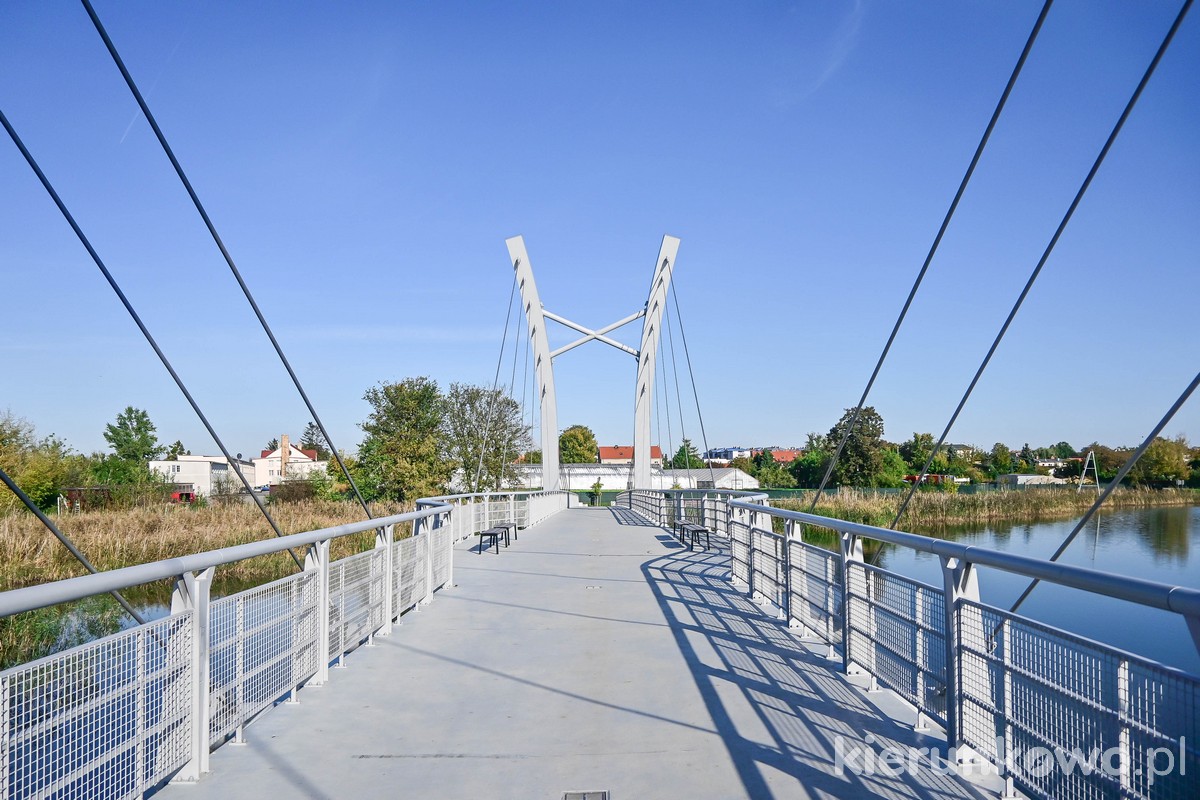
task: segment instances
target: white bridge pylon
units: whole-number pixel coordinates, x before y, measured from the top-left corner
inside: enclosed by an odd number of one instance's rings
[[[560,485],[556,398],[553,373],[553,359],[589,341],[600,341],[633,356],[637,361],[634,409],[634,463],[631,488],[651,488],[651,414],[653,407],[653,394],[662,319],[666,306],[671,277],[680,239],[664,235],[654,270],[648,299],[641,310],[606,326],[593,330],[544,309],[540,300],[523,237],[517,236],[506,240],[526,319],[534,359],[541,418],[540,431],[542,451],[542,487],[546,490],[558,490]],[[554,351],[550,351],[546,328],[546,320],[553,320],[584,335],[580,338]],[[640,348],[636,350],[607,336],[611,332],[638,319],[644,319]]]

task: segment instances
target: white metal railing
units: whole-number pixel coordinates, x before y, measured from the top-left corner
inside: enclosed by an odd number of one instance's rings
[[[769,508],[763,494],[635,491],[621,494],[619,502],[661,526],[702,513],[705,519],[725,520],[731,555],[731,580],[807,635],[822,639],[850,674],[863,674],[906,699],[917,711],[916,727],[931,719],[944,726],[951,755],[960,765],[988,762],[1006,779],[1006,793],[1015,788],[1039,798],[1192,798],[1200,796],[1200,677],[980,602],[977,567],[991,568],[1181,614],[1200,649],[1200,590],[1157,583],[819,516]],[[867,538],[934,554],[942,561],[943,586],[929,585],[866,563],[862,545]],[[805,524],[836,532],[840,552],[832,552],[805,541]],[[726,506],[725,513],[708,508],[711,501]]]
[[[386,635],[400,614],[431,601],[436,590],[453,582],[453,544],[499,521],[515,521],[526,528],[567,507],[567,492],[464,495],[419,501],[416,511],[0,593],[0,617],[164,579],[175,580],[170,616],[0,673],[0,799],[134,798],[166,781],[196,781],[208,768],[209,750],[234,737],[241,740],[243,728],[254,716],[297,693],[301,686],[327,682],[330,665],[376,635]],[[296,548],[307,550],[303,572],[223,598],[209,599],[214,570],[222,565]],[[331,540],[373,529],[377,538],[374,549],[333,562],[329,558]],[[413,536],[395,541],[395,525],[411,522]]]

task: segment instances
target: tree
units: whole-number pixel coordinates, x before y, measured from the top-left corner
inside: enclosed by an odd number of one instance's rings
[[[310,421],[306,426],[301,437],[299,447],[303,450],[315,450],[317,453],[317,460],[329,460],[332,454],[327,441],[316,423]]]
[[[880,472],[874,484],[875,486],[893,488],[905,486],[905,477],[908,473],[908,464],[897,450],[889,447],[884,449]]]
[[[356,481],[368,499],[390,499],[409,504],[419,498],[442,494],[455,466],[444,447],[441,436],[443,430],[445,402],[436,383],[427,377],[407,378],[399,383],[384,383],[367,390],[363,398],[373,407],[369,417],[360,426],[366,435],[360,446]]]
[[[107,424],[103,435],[117,458],[123,461],[143,464],[158,457],[162,451],[156,436],[156,429],[146,411],[129,406],[119,413],[114,423]]]
[[[559,442],[560,456],[560,464],[596,463],[598,456],[598,443],[591,429],[583,425],[574,425],[565,429],[560,436]]]
[[[278,438],[273,438],[267,442],[264,449],[270,452],[272,452],[280,448],[280,442]]]
[[[1111,448],[1095,442],[1084,448],[1079,452],[1086,454],[1089,450],[1094,453],[1097,474],[1101,481],[1111,481],[1130,455],[1130,451]]]
[[[993,446],[986,459],[986,463],[993,476],[1013,473],[1013,463],[1012,452],[1005,444],[997,442]]]
[[[543,463],[542,451],[539,448],[534,450],[530,450],[523,454],[522,460],[524,464],[539,465]]]
[[[1051,448],[1054,452],[1055,456],[1061,459],[1068,459],[1076,456],[1077,452],[1070,444],[1065,441],[1060,441]]]
[[[450,457],[463,472],[465,491],[472,492],[503,488],[505,484],[514,485],[520,480],[514,462],[532,443],[528,426],[524,424],[520,405],[504,392],[479,386],[452,383],[447,396],[443,432]]]
[[[831,454],[827,448],[827,443],[824,436],[811,431],[807,436],[803,454],[792,462],[790,470],[798,486],[805,488],[817,488],[820,484],[828,465]]]
[[[53,435],[38,440],[33,424],[6,411],[0,414],[0,466],[40,509],[49,510],[55,506],[57,498],[64,488],[85,483],[89,459],[73,452],[64,442]],[[0,491],[0,514],[12,510],[22,505],[15,495],[4,489]]]
[[[924,466],[926,461],[934,446],[934,436],[930,433],[920,433],[914,432],[912,438],[899,445],[899,455],[908,463],[912,473],[918,473]]]
[[[776,461],[770,450],[764,450],[755,457],[756,472],[755,476],[763,488],[792,488],[796,486],[796,480],[788,469],[782,464]]]
[[[846,430],[850,430],[845,446],[835,467],[834,478],[839,485],[866,487],[876,486],[883,470],[884,446],[883,438],[884,426],[882,418],[873,407],[863,407],[856,425],[851,430],[850,423],[855,409],[846,409],[842,417],[829,431],[825,440],[832,443],[840,442]]]
[[[1186,438],[1181,435],[1173,439],[1156,437],[1150,444],[1139,460],[1133,465],[1128,474],[1131,484],[1143,486],[1172,486],[1177,481],[1186,481],[1191,473],[1189,463],[1191,456]]]
[[[180,440],[177,440],[167,448],[165,460],[172,461],[176,461],[180,455],[191,455],[190,451],[185,449],[184,446]]]
[[[1028,473],[1032,473],[1035,468],[1036,457],[1030,445],[1026,442],[1023,446],[1020,452],[1019,459],[1022,471]]]
[[[675,454],[668,462],[669,468],[676,469],[703,469],[706,465],[693,444],[690,439],[684,438],[681,445]]]

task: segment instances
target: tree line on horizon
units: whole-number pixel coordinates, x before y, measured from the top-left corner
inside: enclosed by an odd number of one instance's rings
[[[929,474],[966,478],[972,483],[988,483],[1005,474],[1050,474],[1050,470],[1038,466],[1036,461],[1057,458],[1068,462],[1053,473],[1058,478],[1080,478],[1088,451],[1093,453],[1099,481],[1112,481],[1135,448],[1105,446],[1096,441],[1078,450],[1064,440],[1049,446],[1033,448],[1026,442],[1018,451],[998,442],[989,449],[943,445],[930,464]],[[866,406],[863,410],[835,465],[828,485],[867,488],[894,488],[906,485],[905,477],[919,475],[934,448],[935,438],[931,433],[914,432],[911,438],[898,444],[883,439],[884,421],[874,407]],[[850,407],[826,434],[809,433],[801,455],[789,464],[779,463],[767,449],[750,458],[736,458],[730,463],[755,477],[764,488],[818,488],[838,445],[852,421],[854,409]],[[1200,448],[1193,448],[1183,435],[1172,438],[1156,437],[1125,479],[1134,486],[1175,486],[1178,480],[1189,486],[1200,486]]]
[[[456,473],[458,489],[468,492],[495,490],[518,480],[517,465],[541,463],[541,452],[534,449],[524,410],[505,390],[452,382],[444,392],[430,377],[416,377],[374,385],[363,394],[372,410],[360,426],[365,435],[354,454],[340,453],[364,499],[406,502],[447,492]],[[162,500],[169,481],[148,468],[149,461],[191,455],[179,439],[163,446],[147,411],[129,405],[102,431],[110,452],[78,453],[56,435],[38,437],[32,424],[8,411],[0,413],[0,465],[42,510],[53,509],[60,494],[69,487],[102,487],[110,501],[119,504]],[[883,439],[883,419],[873,407],[865,407],[835,466],[830,485],[879,488],[904,486],[905,477],[919,472],[934,446],[933,434],[915,432],[911,438],[898,444]],[[1080,459],[1089,451],[1093,452],[1100,481],[1111,481],[1133,450],[1094,443],[1078,450],[1065,441],[1047,447],[1012,449],[998,442],[990,450],[947,448],[933,459],[930,473],[958,476],[980,484],[1005,473],[1038,472],[1038,458]],[[802,455],[789,464],[777,462],[769,450],[731,462],[769,488],[815,488],[821,483],[835,447],[852,419],[852,408],[825,435],[809,433]],[[1184,436],[1156,439],[1128,476],[1133,485],[1200,485],[1200,448],[1192,448]],[[598,450],[597,438],[587,425],[571,425],[562,431],[559,442],[561,463],[595,463]],[[351,486],[332,459],[326,471],[309,476],[303,495],[330,499],[353,498]],[[687,438],[665,462],[664,468],[703,468],[706,462]],[[317,452],[319,460],[331,458],[330,449],[318,426],[309,421],[297,445]],[[0,493],[0,514],[21,506],[18,499],[8,491]],[[1075,459],[1057,472],[1060,478],[1078,477],[1084,462]],[[275,450],[280,442],[272,438],[264,449]]]

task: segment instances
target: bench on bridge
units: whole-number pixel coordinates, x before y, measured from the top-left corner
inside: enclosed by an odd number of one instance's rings
[[[482,554],[485,550],[494,545],[496,553],[499,553],[500,536],[504,537],[505,548],[510,547],[510,537],[516,540],[518,527],[515,522],[502,522],[486,530],[479,532],[480,542],[478,554]]]
[[[690,552],[702,535],[704,539],[704,550],[710,549],[711,543],[711,532],[706,526],[691,522],[683,521],[679,523],[681,543],[686,543]]]

